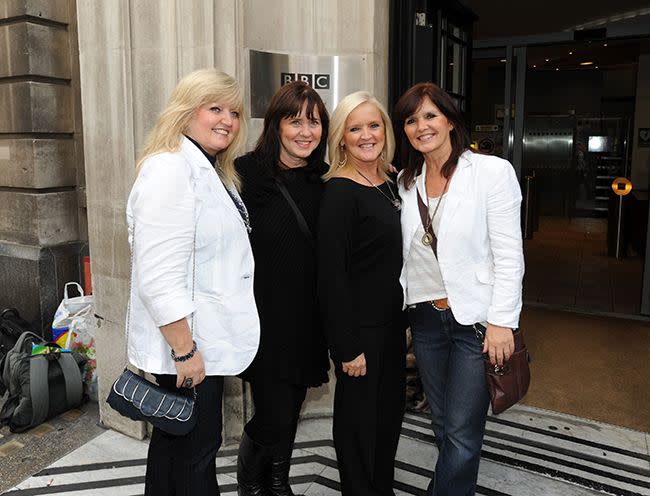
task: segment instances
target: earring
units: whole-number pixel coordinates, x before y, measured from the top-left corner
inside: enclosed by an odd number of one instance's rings
[[[342,156],[338,161],[338,167],[341,168],[345,166],[347,162],[347,155],[345,151],[345,150],[342,149]]]
[[[386,162],[386,155],[387,157],[386,151],[387,150],[383,149],[380,155],[380,159],[383,164],[387,163]]]

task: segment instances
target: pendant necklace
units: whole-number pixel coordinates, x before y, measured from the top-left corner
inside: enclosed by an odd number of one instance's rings
[[[388,180],[385,183],[387,184],[391,197],[387,195],[376,185],[367,177],[360,171],[355,167],[356,172],[364,178],[367,182],[384,196],[393,206],[397,211],[401,210],[401,199],[397,198],[392,189]]]
[[[429,231],[432,225],[433,220],[440,206],[442,198],[446,192],[449,180],[449,178],[447,178],[442,192],[439,197],[435,208],[433,214],[429,217],[427,214],[427,223],[424,227],[424,234],[421,241],[424,245],[429,246],[433,243],[433,235]],[[425,179],[425,193],[426,199],[427,213],[429,210],[429,197],[426,191],[426,177]]]

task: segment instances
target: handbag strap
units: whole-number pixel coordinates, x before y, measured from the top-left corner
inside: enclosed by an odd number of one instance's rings
[[[124,353],[125,369],[128,364],[128,340],[131,321],[131,293],[134,275],[134,258],[135,250],[136,228],[135,218],[134,220],[133,225],[133,237],[130,261],[131,267],[130,274],[127,309],[126,327]],[[195,224],[192,252],[192,259],[193,263],[192,272],[192,302],[195,298],[195,285],[196,263],[196,222]],[[194,313],[192,313],[190,329],[192,337],[194,333]]]
[[[428,207],[424,203],[420,195],[416,190],[416,194],[418,202],[418,207],[423,228],[431,237],[432,241],[430,245],[437,260],[437,243],[438,241],[432,226],[433,222],[428,222]]]
[[[292,210],[295,216],[298,223],[300,229],[313,247],[315,243],[314,237],[303,215],[299,209],[295,202],[284,185],[279,180],[275,180],[278,188],[288,203]]]

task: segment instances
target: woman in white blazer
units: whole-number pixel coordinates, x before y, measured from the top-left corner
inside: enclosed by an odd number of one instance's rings
[[[489,400],[486,385],[482,354],[487,353],[493,363],[503,364],[514,350],[513,332],[518,326],[522,297],[522,281],[524,269],[520,223],[521,190],[512,166],[500,158],[473,153],[469,148],[469,136],[460,115],[450,97],[438,87],[430,83],[418,83],[401,96],[394,110],[394,123],[401,143],[402,169],[398,182],[403,205],[401,219],[404,263],[400,277],[412,330],[415,355],[432,416],[432,423],[439,455],[427,495],[474,495]]]
[[[137,177],[128,199],[127,216],[133,263],[128,326],[128,357],[133,365],[154,375],[161,386],[171,390],[182,387],[195,388],[198,419],[193,431],[183,436],[173,436],[154,427],[149,448],[145,486],[145,495],[218,495],[215,468],[216,454],[221,443],[223,376],[239,374],[255,357],[259,339],[259,322],[253,294],[253,258],[248,236],[248,215],[237,191],[239,184],[233,161],[245,140],[245,122],[242,115],[242,98],[239,86],[230,76],[213,69],[202,69],[189,74],[180,81],[146,141],[137,169]]]

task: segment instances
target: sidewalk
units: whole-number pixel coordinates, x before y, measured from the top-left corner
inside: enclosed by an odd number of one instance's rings
[[[479,476],[477,494],[488,496],[583,496],[607,493],[627,496],[650,495],[650,434],[627,429],[525,406],[518,406],[498,417],[489,417]],[[113,431],[106,431],[4,494],[11,495],[117,496],[142,494],[147,443],[131,439]],[[340,494],[335,455],[331,439],[331,418],[305,420],[300,423],[291,471],[293,490],[311,496]],[[404,421],[396,463],[396,495],[422,495],[432,474],[436,453],[427,417],[408,413]],[[222,494],[236,494],[236,446],[224,446],[217,461],[218,477]]]
[[[94,402],[88,402],[76,409],[70,410],[26,432],[15,434],[11,433],[8,427],[0,428],[0,493],[7,490],[16,484],[80,447],[106,431],[98,425],[98,404]],[[0,399],[0,406],[6,400],[6,396]]]

